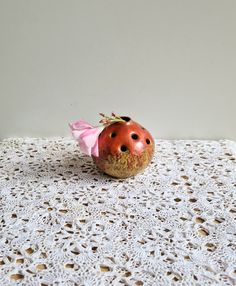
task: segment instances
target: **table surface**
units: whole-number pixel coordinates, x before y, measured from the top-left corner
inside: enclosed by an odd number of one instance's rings
[[[84,285],[88,286],[105,285],[236,285],[236,143],[226,140],[215,141],[185,140],[157,140],[154,158],[145,172],[133,178],[122,180],[111,178],[98,171],[90,158],[80,153],[74,141],[67,138],[37,139],[28,138],[24,139],[8,139],[0,142],[0,285]]]

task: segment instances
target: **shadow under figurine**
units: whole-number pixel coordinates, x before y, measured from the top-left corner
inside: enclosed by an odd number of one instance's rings
[[[111,117],[106,116],[103,114],[99,114],[104,118],[99,122],[103,124],[103,127],[94,127],[82,120],[76,122],[70,125],[74,138],[78,141],[81,151],[91,156],[96,166],[101,170],[112,177],[121,178],[126,178],[134,176],[145,169],[151,161],[155,150],[155,143],[153,138],[147,130],[139,124],[134,121],[129,117],[125,116],[118,116],[113,113]]]

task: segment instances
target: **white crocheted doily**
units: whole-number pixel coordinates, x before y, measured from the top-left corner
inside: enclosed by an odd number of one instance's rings
[[[0,286],[21,285],[99,286],[106,285],[146,285],[150,286],[173,285],[236,285],[236,144],[226,140],[217,141],[181,140],[172,141],[164,140],[156,140],[156,152],[151,164],[143,173],[133,178],[122,180],[114,179],[103,174],[95,168],[90,157],[81,154],[73,140],[65,138],[51,139],[8,139],[0,143]]]

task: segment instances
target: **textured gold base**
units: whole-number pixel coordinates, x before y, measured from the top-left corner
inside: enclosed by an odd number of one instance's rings
[[[118,155],[109,155],[105,158],[93,157],[94,162],[100,170],[113,177],[120,178],[126,178],[134,176],[145,169],[151,161],[153,154],[146,150],[144,150],[141,155],[134,155],[127,152],[122,153],[117,156]]]

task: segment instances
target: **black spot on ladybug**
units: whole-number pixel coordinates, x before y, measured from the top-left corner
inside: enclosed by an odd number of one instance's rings
[[[123,116],[121,117],[124,121],[129,122],[131,120],[130,117]]]
[[[124,152],[125,152],[129,149],[124,145],[121,146],[121,151]]]
[[[114,132],[112,132],[110,136],[112,138],[116,137],[117,134]]]
[[[137,140],[139,138],[137,134],[134,133],[131,135],[132,139]]]

